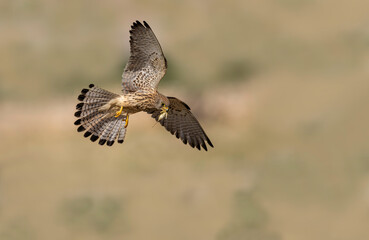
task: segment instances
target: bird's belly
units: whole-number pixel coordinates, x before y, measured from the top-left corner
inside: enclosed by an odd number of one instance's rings
[[[132,114],[142,111],[142,110],[136,107],[123,107],[123,112],[130,114]]]
[[[152,100],[152,96],[144,93],[138,92],[134,92],[136,93],[121,95],[114,99],[113,99],[101,109],[110,109],[115,111],[119,111],[119,110],[122,106],[122,111],[123,113],[132,114],[142,111],[143,111],[148,108],[152,108],[153,106]]]

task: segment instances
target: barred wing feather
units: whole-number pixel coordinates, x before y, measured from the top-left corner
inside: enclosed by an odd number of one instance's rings
[[[130,34],[130,51],[131,55],[122,75],[122,82],[123,92],[134,92],[141,89],[151,90],[156,89],[159,82],[165,74],[167,67],[166,59],[165,58],[160,45],[155,35],[149,25],[144,20],[143,24],[137,20],[131,27]]]
[[[184,144],[188,143],[191,147],[195,147],[201,151],[201,147],[207,151],[206,141],[212,148],[213,145],[198,121],[191,112],[188,105],[176,98],[172,97],[168,97],[170,103],[167,118],[160,119],[159,123],[163,126],[173,135],[181,139]],[[158,121],[160,114],[161,110],[153,109],[146,111],[154,118]]]

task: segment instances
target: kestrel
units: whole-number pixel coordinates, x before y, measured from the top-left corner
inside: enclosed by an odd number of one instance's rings
[[[76,106],[76,111],[74,115],[79,119],[74,122],[75,125],[80,125],[76,131],[81,132],[86,131],[83,137],[89,137],[94,142],[100,138],[99,144],[102,145],[112,146],[116,139],[118,143],[123,143],[126,133],[129,119],[129,115],[143,111],[149,114],[172,134],[181,139],[184,144],[188,144],[193,148],[201,149],[201,147],[207,151],[207,147],[206,143],[212,147],[213,145],[201,126],[190,110],[189,105],[174,97],[167,97],[157,91],[158,84],[165,74],[167,67],[167,62],[160,45],[150,26],[144,20],[143,24],[137,20],[131,27],[130,34],[130,57],[128,62],[125,67],[122,77],[122,94],[116,94],[90,84],[88,88],[82,89],[81,93],[78,97],[79,102]]]

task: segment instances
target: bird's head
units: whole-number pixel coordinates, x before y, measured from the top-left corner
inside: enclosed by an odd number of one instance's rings
[[[170,103],[169,99],[165,96],[159,93],[158,98],[156,105],[157,110],[158,109],[163,109],[161,108],[166,107],[168,108],[170,104]]]

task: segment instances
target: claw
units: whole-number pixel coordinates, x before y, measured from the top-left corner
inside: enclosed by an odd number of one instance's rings
[[[123,108],[123,106],[121,106],[119,111],[117,111],[115,116],[116,118],[120,116],[122,112]]]

